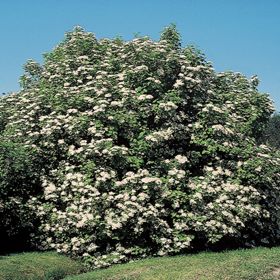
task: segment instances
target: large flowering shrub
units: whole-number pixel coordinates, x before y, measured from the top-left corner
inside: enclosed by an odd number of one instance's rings
[[[78,28],[67,34],[65,40],[46,56],[42,66],[30,60],[26,65],[26,73],[21,79],[23,90],[19,93],[10,95],[0,100],[0,119],[1,139],[18,143],[35,152],[41,163],[40,172],[33,175],[40,180],[41,191],[29,196],[28,207],[40,225],[33,235],[33,242],[41,249],[54,249],[83,259],[94,267],[105,266],[138,257],[172,254],[230,241],[239,245],[270,244],[279,241],[279,183],[280,155],[266,146],[258,146],[255,139],[262,131],[263,126],[273,110],[271,102],[267,96],[258,92],[256,78],[249,79],[239,73],[217,73],[200,52],[193,47],[181,48],[179,35],[172,26],[165,29],[160,40],[156,42],[146,37],[130,41],[102,39],[98,41],[93,35]]]

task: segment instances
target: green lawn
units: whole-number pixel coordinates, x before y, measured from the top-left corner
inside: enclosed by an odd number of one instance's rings
[[[265,248],[260,248],[244,250],[239,250],[217,253],[210,253],[210,252],[181,256],[172,257],[152,258],[121,265],[116,265],[107,269],[101,269],[86,273],[79,274],[83,270],[82,265],[78,262],[53,252],[41,253],[28,253],[16,254],[0,257],[0,280],[57,280],[61,279],[70,280],[171,280],[237,280],[241,279],[248,280],[273,280],[280,279],[280,247],[271,249]]]
[[[280,247],[271,249],[265,248],[260,248],[248,250],[240,250],[217,253],[202,253],[190,255],[171,257],[153,258],[122,265],[116,265],[110,268],[86,273],[76,276],[65,277],[65,280],[136,280],[201,280],[205,279],[210,280],[237,280],[241,279],[248,280],[269,280],[280,279],[280,270],[276,269],[280,266]]]
[[[71,275],[76,274],[82,272],[82,266],[78,261],[74,261],[67,257],[59,255],[53,252],[33,252],[27,253],[14,254],[7,256],[0,256],[0,280],[54,280],[63,279],[67,275]]]

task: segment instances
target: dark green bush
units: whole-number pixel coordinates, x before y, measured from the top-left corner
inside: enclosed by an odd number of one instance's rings
[[[19,250],[27,246],[28,234],[33,227],[35,222],[34,215],[26,204],[30,197],[38,195],[41,189],[39,182],[40,172],[40,163],[37,157],[35,150],[22,144],[9,141],[0,140],[0,224],[1,232],[0,251]]]

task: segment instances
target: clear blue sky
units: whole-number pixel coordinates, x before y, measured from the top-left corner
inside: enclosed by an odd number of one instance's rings
[[[22,72],[22,66],[30,57],[42,63],[42,54],[49,51],[62,40],[66,31],[70,31],[74,26],[79,25],[92,32],[99,38],[121,36],[125,39],[131,39],[137,31],[142,35],[147,35],[157,40],[163,27],[171,23],[175,23],[182,36],[183,44],[194,44],[202,50],[213,64],[217,71],[231,70],[244,73],[248,76],[257,74],[261,80],[260,91],[269,93],[275,102],[276,109],[280,112],[280,0],[274,0],[6,0],[2,0],[0,4],[1,15],[0,19],[1,33],[0,56],[0,93],[19,90],[18,80]]]

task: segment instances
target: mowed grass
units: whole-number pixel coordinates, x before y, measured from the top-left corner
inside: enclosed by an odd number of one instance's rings
[[[65,280],[141,280],[205,280],[237,280],[241,279],[248,280],[271,280],[280,279],[280,248],[255,248],[257,249],[238,250],[225,252],[213,253],[209,252],[190,255],[171,257],[152,258],[121,265],[116,265],[110,268],[98,270],[74,276],[66,277]]]
[[[80,273],[84,270],[80,263],[69,258],[58,254],[54,252],[31,252],[29,253],[24,253],[14,254],[6,256],[0,256],[0,280],[54,280],[63,279],[65,276]]]
[[[280,279],[280,247],[270,248],[261,248],[231,251],[215,253],[209,252],[171,257],[151,258],[120,265],[115,265],[107,269],[100,269],[85,273],[80,273],[84,270],[82,264],[69,258],[53,252],[45,252],[41,253],[37,252],[16,254],[0,257],[0,280],[57,280],[61,279],[70,280],[171,280],[237,280],[241,279],[246,280],[273,280]]]

